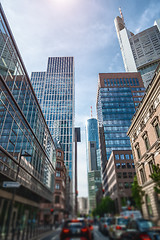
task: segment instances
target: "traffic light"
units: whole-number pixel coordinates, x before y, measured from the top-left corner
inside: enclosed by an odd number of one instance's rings
[[[51,215],[52,213],[53,215],[54,210],[52,207],[50,210]]]
[[[76,195],[78,195],[78,190],[76,190]]]
[[[105,192],[104,187],[102,190],[103,195]]]

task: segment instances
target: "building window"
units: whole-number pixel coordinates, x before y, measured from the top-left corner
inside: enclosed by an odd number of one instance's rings
[[[127,168],[131,168],[131,163],[127,163]]]
[[[135,166],[133,162],[132,164],[132,168],[135,168]]]
[[[119,155],[117,153],[115,156],[116,161],[117,160],[119,160]]]
[[[153,172],[153,161],[152,160],[148,162],[151,175]]]
[[[141,157],[141,154],[139,144],[138,142],[135,146],[135,147],[137,154],[138,159],[142,158]]]
[[[60,197],[59,196],[55,196],[55,203],[60,203]]]
[[[57,162],[57,167],[61,167],[61,163],[59,162]]]
[[[126,164],[124,163],[122,163],[122,167],[123,169],[126,168]]]
[[[160,129],[159,124],[158,122],[155,126],[155,130],[156,132],[157,138],[160,138]]]
[[[123,172],[123,178],[127,178],[127,172]]]
[[[149,197],[147,193],[146,198],[146,203],[149,217],[152,217],[153,215],[153,213],[151,203],[150,197]]]
[[[143,168],[141,168],[140,171],[141,180],[142,184],[144,184],[146,180],[145,173]]]
[[[117,172],[117,178],[122,178],[122,173],[121,172]]]
[[[125,181],[124,186],[127,190],[130,186],[131,185],[127,182],[126,183]]]
[[[129,158],[129,154],[126,154],[125,156],[126,160],[127,160],[131,159]]]
[[[145,144],[146,149],[147,151],[150,147],[148,136],[147,132],[145,131],[143,135],[142,136],[143,139]]]
[[[123,161],[124,159],[124,154],[121,154],[120,157]]]
[[[60,171],[56,171],[56,177],[60,177],[61,175]]]
[[[57,153],[58,158],[59,157],[63,156],[62,155],[62,154],[59,150]]]
[[[128,177],[131,178],[133,177],[132,172],[128,172]]]
[[[56,183],[56,184],[55,188],[59,190],[60,188],[60,184]]]
[[[116,168],[119,169],[120,167],[120,163],[116,163]]]

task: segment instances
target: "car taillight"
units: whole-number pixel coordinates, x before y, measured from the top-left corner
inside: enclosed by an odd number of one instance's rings
[[[122,230],[122,227],[117,225],[116,228],[116,230]]]
[[[84,233],[88,231],[88,229],[87,228],[83,228],[80,230]]]
[[[141,240],[151,240],[151,239],[148,234],[140,234],[140,236],[139,236]]]
[[[88,228],[92,231],[93,230],[93,226],[91,226]]]
[[[65,228],[63,229],[63,233],[66,233],[64,234],[69,233],[70,230]]]
[[[107,226],[108,225],[104,224],[104,228],[107,228]]]

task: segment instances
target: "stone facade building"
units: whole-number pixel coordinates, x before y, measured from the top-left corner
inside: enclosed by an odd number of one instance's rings
[[[139,185],[140,185],[145,193],[144,200],[142,207],[144,217],[156,221],[160,219],[160,196],[157,195],[154,189],[154,183],[150,177],[153,170],[152,165],[155,164],[160,164],[160,64],[156,70],[155,74],[151,82],[146,91],[146,94],[143,99],[132,119],[132,123],[129,129],[127,134],[129,135],[131,143],[135,166],[137,176]]]

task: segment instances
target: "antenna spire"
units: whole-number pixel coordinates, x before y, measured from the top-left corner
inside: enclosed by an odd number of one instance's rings
[[[124,18],[121,10],[121,6],[119,9],[120,13],[123,23],[124,23]]]
[[[92,111],[92,105],[91,108],[91,118],[93,118]]]

